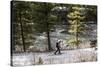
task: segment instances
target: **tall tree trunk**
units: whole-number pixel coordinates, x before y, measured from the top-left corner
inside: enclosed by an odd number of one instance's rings
[[[25,41],[23,29],[22,16],[22,12],[21,11],[19,12],[20,16],[19,14],[20,18],[20,22],[21,32],[22,40],[23,48],[24,52],[26,52],[25,43]]]
[[[79,44],[78,35],[78,20],[76,24],[77,25],[76,34],[76,44],[77,48],[79,48]]]
[[[45,18],[46,22],[46,27],[47,25],[46,29],[48,29],[46,31],[48,43],[48,50],[51,51],[52,50],[51,46],[50,33],[49,24],[48,19],[49,15],[48,4],[46,3],[44,3],[46,7],[46,13],[45,11],[46,20]]]
[[[48,50],[51,51],[52,50],[51,47],[50,37],[49,26],[48,21],[47,23],[47,29],[46,33],[47,33],[48,45]]]

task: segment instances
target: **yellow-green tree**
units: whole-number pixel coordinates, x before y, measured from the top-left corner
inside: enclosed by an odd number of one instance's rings
[[[67,16],[68,18],[68,20],[70,24],[69,33],[73,34],[74,36],[75,34],[75,38],[73,38],[69,39],[68,43],[72,43],[78,47],[79,43],[81,40],[79,38],[79,34],[84,32],[84,21],[83,23],[85,16],[85,8],[84,8],[81,6],[72,6],[71,10]]]

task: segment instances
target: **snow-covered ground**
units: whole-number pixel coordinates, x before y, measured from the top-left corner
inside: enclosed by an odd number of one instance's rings
[[[97,59],[97,54],[96,50],[95,50],[91,48],[86,48],[88,49],[84,49],[70,50],[65,50],[60,52],[63,53],[59,55],[58,53],[58,55],[54,55],[54,51],[52,52],[37,52],[31,53],[33,52],[27,53],[14,53],[13,56],[13,60],[12,58],[13,62],[13,65],[16,66],[26,66],[30,65],[28,66],[32,65],[45,64],[57,64],[70,63],[83,62],[96,61]]]

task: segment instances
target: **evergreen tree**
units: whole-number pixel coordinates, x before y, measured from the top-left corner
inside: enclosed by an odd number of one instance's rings
[[[73,43],[78,47],[80,41],[79,38],[79,34],[84,32],[84,22],[83,21],[85,17],[85,8],[81,6],[72,6],[71,12],[69,12],[69,14],[67,16],[69,20],[68,20],[70,24],[69,34],[70,33],[76,36],[75,37],[75,38],[70,39],[69,42],[69,43]]]
[[[17,1],[12,1],[12,5],[13,3],[12,8],[13,8],[12,11],[12,21],[13,19],[12,24],[12,29],[13,27],[12,33],[13,31],[13,37],[12,35],[13,39],[14,42],[13,43],[14,47],[16,45],[23,45],[23,50],[26,51],[25,38],[25,33],[26,27],[24,27],[26,24],[27,21],[28,23],[30,19],[29,15],[29,11],[30,7],[28,2],[25,2],[21,1],[23,2]],[[22,42],[21,43],[21,41],[22,41]]]
[[[52,27],[53,29],[54,21],[56,20],[56,16],[52,14],[52,11],[51,11],[54,6],[53,4],[47,3],[34,3],[32,8],[33,10],[33,12],[32,17],[33,15],[34,28],[37,32],[41,33],[46,32],[48,44],[48,49],[49,51],[52,50],[51,46],[50,37],[50,32]]]

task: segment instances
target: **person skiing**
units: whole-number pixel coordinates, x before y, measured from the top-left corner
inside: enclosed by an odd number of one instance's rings
[[[59,55],[60,53],[61,55],[60,47],[61,49],[60,45],[61,41],[60,39],[57,43],[56,41],[56,49],[57,49],[54,54],[56,55],[57,51]]]

